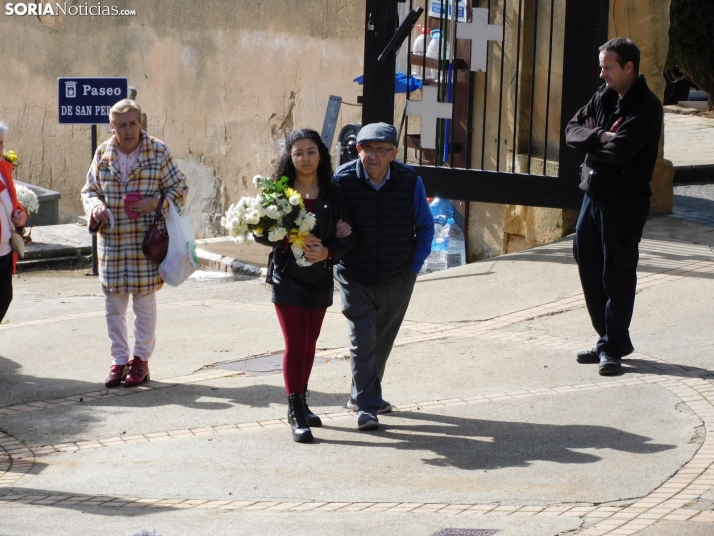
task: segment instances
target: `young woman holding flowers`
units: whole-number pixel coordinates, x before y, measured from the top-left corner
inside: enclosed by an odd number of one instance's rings
[[[8,126],[0,120],[0,263],[0,321],[1,323],[8,309],[13,297],[12,278],[15,268],[17,257],[13,250],[10,241],[11,229],[23,227],[27,218],[27,214],[22,206],[18,201],[15,187],[12,176],[14,166],[10,158],[4,157],[4,137],[8,130]]]
[[[321,420],[308,409],[306,402],[307,386],[314,359],[317,341],[326,310],[333,303],[333,287],[332,265],[350,248],[352,240],[345,206],[341,192],[331,181],[333,171],[329,151],[315,130],[304,129],[295,131],[289,136],[286,149],[275,168],[272,178],[277,181],[287,176],[289,186],[299,194],[306,210],[315,215],[315,225],[304,239],[304,258],[312,264],[305,266],[298,262],[291,247],[289,235],[279,241],[272,241],[264,236],[254,236],[257,242],[274,247],[269,257],[268,280],[273,286],[273,300],[285,341],[283,368],[285,386],[288,397],[288,417],[292,430],[293,439],[298,442],[310,442],[313,438],[310,428],[321,426]]]

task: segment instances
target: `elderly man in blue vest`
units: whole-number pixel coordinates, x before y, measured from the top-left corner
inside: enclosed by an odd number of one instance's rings
[[[347,408],[357,410],[359,430],[379,428],[378,414],[388,413],[393,408],[382,396],[382,384],[386,363],[408,306],[418,272],[429,254],[434,233],[434,226],[423,183],[413,168],[395,160],[397,153],[397,129],[383,122],[363,126],[357,137],[358,159],[343,165],[335,171],[334,180],[342,189],[351,215],[356,244],[342,259],[336,268],[335,278],[340,284],[343,314],[348,320],[351,345],[352,386]]]

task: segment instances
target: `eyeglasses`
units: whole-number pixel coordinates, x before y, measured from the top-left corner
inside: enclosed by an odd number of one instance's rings
[[[304,152],[300,151],[296,151],[291,153],[292,158],[297,159],[312,159],[318,156],[319,155],[319,151],[315,150],[309,150],[311,151]]]
[[[378,148],[374,149],[370,147],[362,147],[361,152],[366,156],[370,156],[375,155],[379,158],[382,158],[393,151],[396,147],[386,148]]]

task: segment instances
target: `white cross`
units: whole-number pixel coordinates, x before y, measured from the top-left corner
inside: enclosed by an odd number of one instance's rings
[[[473,9],[472,22],[468,23],[457,23],[457,37],[461,39],[471,39],[471,63],[470,70],[486,72],[487,68],[487,59],[488,41],[503,41],[503,26],[499,25],[492,25],[488,24],[489,9],[485,8],[478,8]]]
[[[451,118],[452,114],[453,104],[438,102],[438,90],[437,86],[424,85],[422,89],[422,100],[408,100],[406,104],[406,114],[409,116],[421,116],[421,149],[436,149],[436,120],[439,118]]]

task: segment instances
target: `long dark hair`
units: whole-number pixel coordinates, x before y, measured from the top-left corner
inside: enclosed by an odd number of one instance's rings
[[[280,158],[272,175],[273,180],[278,180],[283,176],[288,176],[291,188],[294,184],[296,176],[296,170],[292,161],[291,153],[293,146],[297,141],[305,139],[312,140],[318,148],[320,161],[317,170],[317,175],[319,186],[324,195],[331,196],[336,192],[332,182],[333,171],[329,150],[321,138],[317,131],[310,129],[299,129],[291,133],[287,140],[286,146]]]

